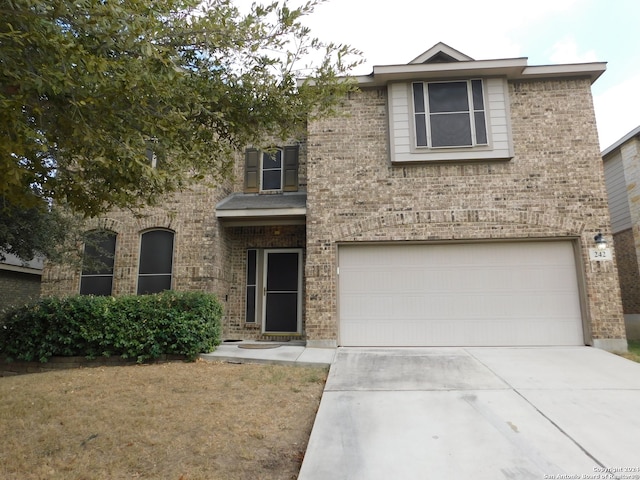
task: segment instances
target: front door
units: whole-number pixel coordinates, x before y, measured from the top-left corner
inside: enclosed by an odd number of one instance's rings
[[[301,293],[302,275],[302,257],[300,249],[280,249],[276,250],[265,250],[264,260],[263,299],[263,333],[301,333],[301,322],[302,302]]]

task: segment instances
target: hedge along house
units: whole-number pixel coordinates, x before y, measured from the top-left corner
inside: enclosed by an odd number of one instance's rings
[[[157,209],[138,220],[117,213],[96,225],[115,233],[111,293],[140,293],[142,275],[170,275],[170,288],[215,291],[225,302],[224,334],[226,338],[305,339],[308,346],[591,345],[611,350],[627,349],[615,260],[611,249],[597,250],[593,238],[599,233],[612,240],[590,85],[605,71],[604,63],[528,67],[526,58],[476,61],[444,44],[438,44],[406,65],[375,66],[371,75],[356,78],[361,89],[342,100],[340,115],[310,122],[304,143],[286,142],[264,152],[249,147],[236,167],[237,180],[212,191],[202,186],[172,198],[164,209]],[[82,273],[51,269],[45,277],[48,292],[78,292],[82,284]],[[158,230],[174,240],[164,246],[145,244],[145,235]],[[161,268],[155,265],[155,251],[172,260]]]

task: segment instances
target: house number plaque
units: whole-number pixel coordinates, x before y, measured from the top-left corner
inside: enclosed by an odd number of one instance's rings
[[[610,248],[601,249],[595,248],[589,248],[590,261],[612,261],[612,253]]]

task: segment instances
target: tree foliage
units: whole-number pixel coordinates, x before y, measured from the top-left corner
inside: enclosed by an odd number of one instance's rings
[[[62,209],[52,209],[43,198],[36,193],[31,193],[25,200],[29,205],[28,207],[16,206],[7,201],[4,197],[0,196],[0,262],[4,261],[7,254],[12,254],[26,262],[37,256],[44,256],[53,261],[71,261],[78,258],[79,251],[77,245],[81,239],[76,237],[79,231],[80,219],[64,213]]]
[[[0,196],[15,207],[30,208],[43,198],[67,205],[86,216],[94,216],[114,207],[137,207],[153,203],[159,196],[205,178],[217,182],[229,174],[233,150],[269,137],[290,138],[298,134],[309,114],[324,115],[353,84],[339,80],[360,59],[350,47],[319,42],[301,22],[323,0],[312,0],[297,9],[285,4],[254,5],[249,13],[242,13],[228,0],[37,0],[1,0],[0,13]],[[299,75],[313,80],[300,86],[295,83]],[[309,58],[319,59],[309,68],[303,63]],[[154,169],[150,157],[160,160]]]

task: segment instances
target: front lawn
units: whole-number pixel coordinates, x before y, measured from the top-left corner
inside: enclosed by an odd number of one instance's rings
[[[640,341],[636,340],[628,340],[628,353],[621,354],[626,358],[640,363]]]
[[[268,365],[238,365],[197,361],[193,363],[174,363],[120,367],[88,368],[0,378],[0,429],[3,433],[0,445],[0,478],[8,480],[53,479],[170,479],[174,480],[249,479],[293,479],[297,477],[326,379],[327,369]]]

